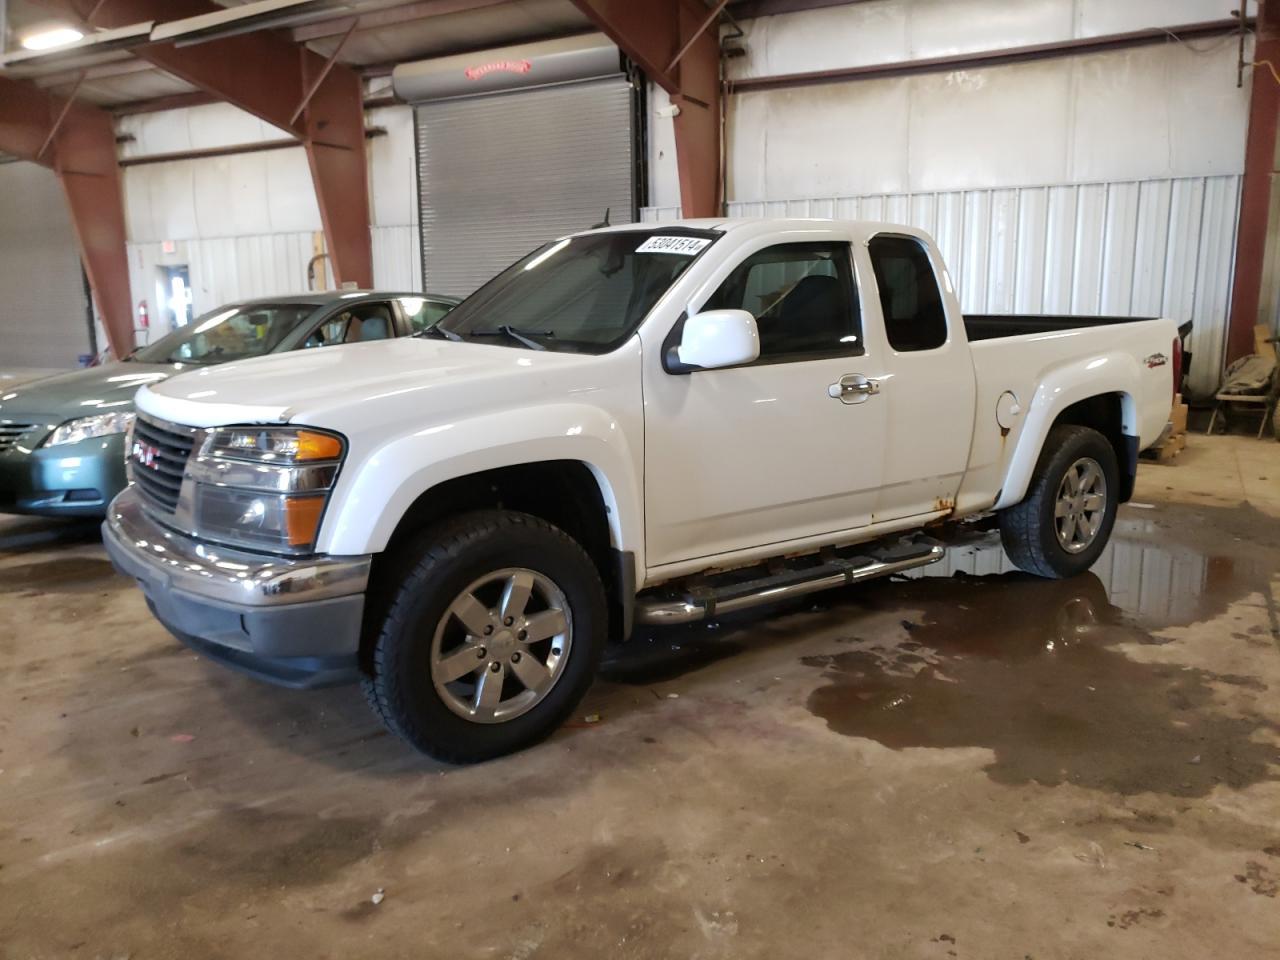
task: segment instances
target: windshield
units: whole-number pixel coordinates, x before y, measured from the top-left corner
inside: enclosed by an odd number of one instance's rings
[[[283,339],[318,309],[314,304],[283,303],[224,308],[204,315],[135,353],[132,359],[142,362],[212,364],[260,356],[271,352],[279,346]]]
[[[684,229],[656,230],[652,229],[600,233],[562,239],[538,249],[488,282],[436,324],[440,335],[455,339],[576,352],[605,353],[623,344],[658,300],[719,233]]]

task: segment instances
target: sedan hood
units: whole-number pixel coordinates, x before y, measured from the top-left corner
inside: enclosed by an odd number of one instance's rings
[[[65,420],[102,413],[133,410],[133,398],[139,387],[161,381],[188,367],[178,364],[149,364],[133,362],[107,364],[62,374],[19,385],[0,393],[0,420],[20,420],[29,415]]]
[[[433,414],[452,406],[456,393],[448,388],[464,385],[472,409],[485,405],[484,394],[476,389],[480,384],[524,379],[532,390],[554,371],[586,366],[594,358],[588,355],[419,338],[407,338],[279,354],[201,369],[139,391],[139,407],[151,415],[177,423],[200,427],[249,422],[322,422],[327,414],[410,394],[420,394],[424,404],[434,399]],[[412,409],[416,404],[402,403],[401,408]]]

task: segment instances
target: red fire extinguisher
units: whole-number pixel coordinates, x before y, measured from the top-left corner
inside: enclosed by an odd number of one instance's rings
[[[138,329],[143,330],[149,329],[149,314],[147,300],[141,300],[138,305]]]

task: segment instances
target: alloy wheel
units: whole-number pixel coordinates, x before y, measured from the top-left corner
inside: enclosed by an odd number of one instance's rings
[[[1068,552],[1074,554],[1082,552],[1093,543],[1103,524],[1107,503],[1106,479],[1102,469],[1095,459],[1083,457],[1074,462],[1066,471],[1060,484],[1055,504],[1054,517],[1055,530],[1060,545]]]
[[[544,699],[563,674],[572,645],[572,616],[565,594],[549,577],[527,568],[499,569],[476,580],[455,597],[439,621],[432,640],[430,669],[434,687],[446,705],[456,714],[477,723],[502,723],[523,715]]]

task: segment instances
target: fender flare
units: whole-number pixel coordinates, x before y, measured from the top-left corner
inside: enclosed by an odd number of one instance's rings
[[[397,525],[418,498],[443,482],[495,469],[554,460],[578,461],[586,465],[599,487],[613,548],[636,553],[639,561],[643,545],[643,506],[633,456],[620,425],[604,410],[584,404],[565,403],[496,412],[401,434],[370,451],[355,464],[346,464],[329,506],[317,549],[336,555],[363,555],[384,551]]]
[[[1139,434],[1138,413],[1134,397],[1134,388],[1142,380],[1137,361],[1126,353],[1115,352],[1075,361],[1050,370],[1040,379],[1005,474],[1005,482],[993,508],[1000,509],[1014,505],[1024,498],[1050,429],[1064,410],[1076,403],[1100,395],[1119,394],[1121,405],[1121,428],[1126,437],[1133,438],[1134,449]]]

